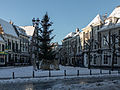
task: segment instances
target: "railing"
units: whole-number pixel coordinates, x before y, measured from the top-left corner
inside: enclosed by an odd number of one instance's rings
[[[86,73],[82,73],[80,70],[76,70],[74,73],[70,73],[70,72],[66,70],[60,71],[54,71],[50,70],[46,71],[39,71],[41,72],[37,71],[34,71],[30,73],[28,74],[30,75],[22,75],[24,76],[20,75],[22,76],[18,75],[18,73],[14,72],[13,71],[9,77],[0,77],[1,81],[3,79],[9,79],[24,78],[36,78],[51,77],[60,77],[65,76],[63,77],[70,76],[80,76],[95,75],[103,75],[108,74],[109,75],[116,74],[120,75],[120,70],[116,71],[106,70],[101,70],[98,72],[97,70],[97,72],[91,69],[88,70],[90,71]]]

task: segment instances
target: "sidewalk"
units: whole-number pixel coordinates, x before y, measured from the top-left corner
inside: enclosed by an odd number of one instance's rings
[[[118,74],[118,71],[112,71],[106,70],[102,70],[102,74],[99,69],[95,69],[89,70],[91,69],[77,67],[63,66],[60,65],[60,70],[50,70],[52,71],[44,70],[46,71],[40,70],[34,71],[33,66],[17,67],[7,67],[0,69],[0,79],[5,79],[20,78],[30,78],[34,77],[38,78],[49,77],[54,77],[69,76],[79,76],[90,75],[94,75],[109,74]]]

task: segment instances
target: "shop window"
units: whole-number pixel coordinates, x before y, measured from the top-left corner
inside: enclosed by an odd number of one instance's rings
[[[0,62],[3,63],[4,62],[4,58],[0,58]]]

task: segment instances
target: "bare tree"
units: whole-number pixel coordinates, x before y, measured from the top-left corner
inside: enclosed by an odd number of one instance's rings
[[[92,46],[92,40],[90,38],[89,40],[85,42],[85,49],[87,50],[88,58],[88,67],[90,70],[91,64],[90,65],[91,62],[91,58]]]
[[[74,61],[73,62],[74,67],[76,64],[76,59],[74,58],[76,58],[77,46],[77,40],[76,40],[72,42],[71,43],[71,47],[73,54]]]
[[[117,56],[116,49],[116,44],[118,44],[118,42],[116,42],[116,39],[118,39],[119,41],[120,37],[120,36],[115,34],[113,34],[108,37],[112,37],[110,38],[108,38],[112,40],[112,44],[110,40],[108,41],[106,36],[104,36],[105,40],[109,46],[109,49],[112,54],[112,57],[111,70],[115,69],[114,68],[114,64],[115,56]]]

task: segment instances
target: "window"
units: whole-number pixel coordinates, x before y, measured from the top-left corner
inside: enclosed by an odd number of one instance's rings
[[[2,43],[2,51],[4,51],[4,45]]]
[[[96,60],[97,58],[96,54],[94,54],[94,64],[96,64]]]
[[[114,64],[117,64],[117,55],[115,55],[114,58]]]
[[[8,49],[11,49],[11,43],[8,38]]]
[[[4,63],[4,58],[0,58],[0,62],[3,63]]]
[[[114,33],[114,35],[113,33],[110,39],[111,39],[111,44],[114,43],[119,43],[119,38],[116,38],[117,34],[118,33]]]
[[[104,54],[104,64],[108,64],[108,58],[107,54]]]
[[[19,62],[18,61],[17,58],[17,54],[15,54],[15,63]]]
[[[11,42],[9,42],[9,49],[11,49]]]
[[[103,44],[104,46],[108,45],[109,40],[107,39],[109,39],[108,35],[104,37],[103,38]]]
[[[117,37],[115,40],[116,43],[119,43],[119,39]]]
[[[94,48],[95,50],[97,47],[95,43]]]
[[[15,42],[16,46],[16,51],[18,51],[18,46],[17,41]]]
[[[12,47],[13,53],[15,50],[15,44],[12,39]]]

